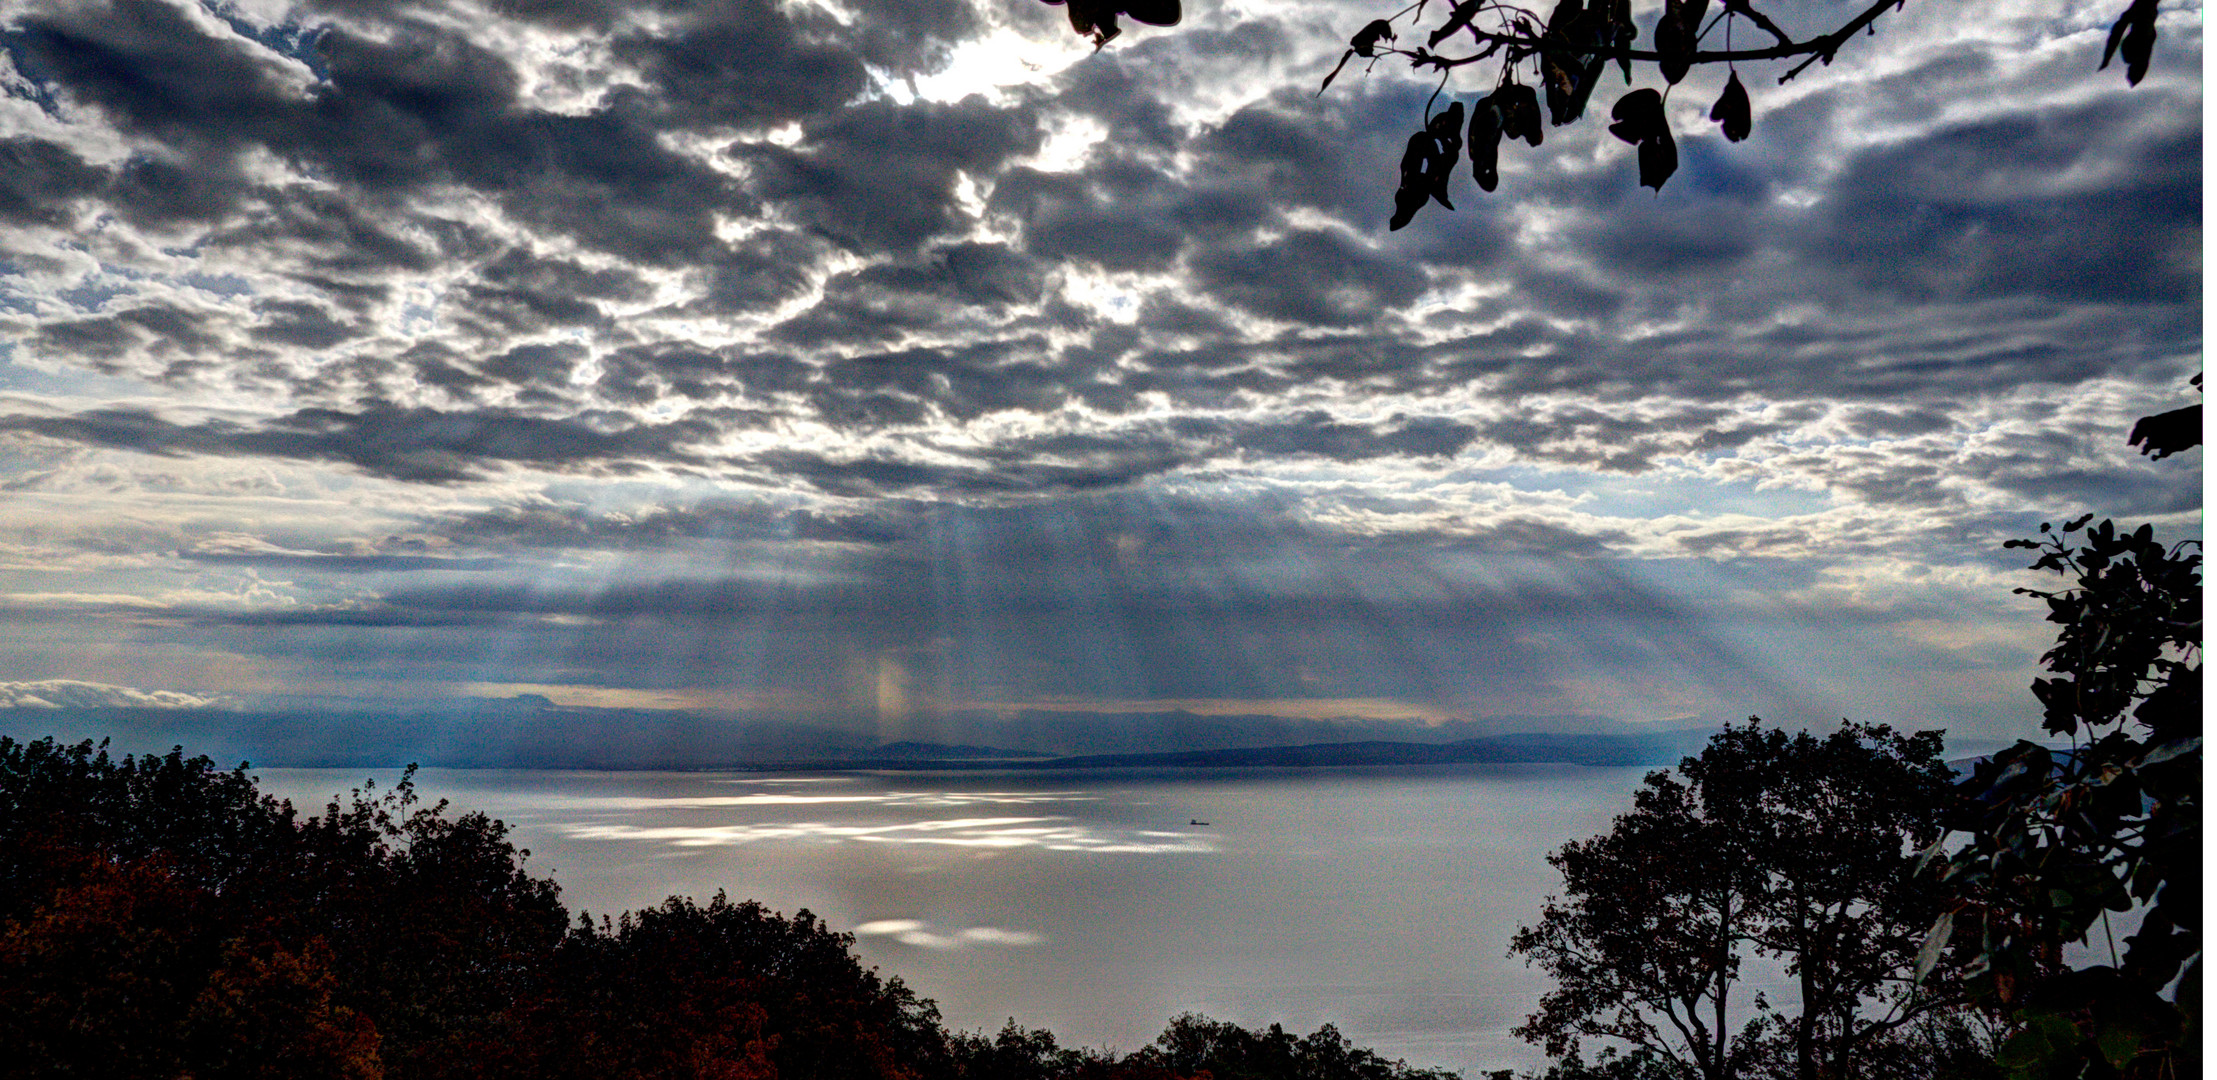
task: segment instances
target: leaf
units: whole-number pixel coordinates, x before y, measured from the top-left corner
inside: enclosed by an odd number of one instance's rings
[[[1435,139],[1428,130],[1420,130],[1409,137],[1400,167],[1400,183],[1394,195],[1395,211],[1389,222],[1389,230],[1397,230],[1405,226],[1431,196],[1435,185],[1428,175],[1431,161],[1435,155]]]
[[[1478,100],[1473,107],[1468,133],[1468,142],[1474,178],[1483,191],[1494,192],[1498,183],[1498,154],[1502,131],[1502,118],[1500,108],[1491,95]]]
[[[1610,9],[1610,23],[1613,28],[1612,41],[1619,46],[1627,46],[1637,38],[1638,30],[1631,17],[1630,0],[1613,0]],[[1627,56],[1619,56],[1619,63],[1621,72],[1627,84],[1631,82],[1631,59]]]
[[[1536,92],[1529,86],[1520,84],[1510,84],[1495,91],[1494,97],[1499,100],[1503,117],[1502,128],[1504,136],[1511,138],[1523,138],[1533,147],[1540,146],[1544,138]]]
[[[2126,61],[2128,84],[2136,85],[2145,75],[2157,33],[2155,25],[2157,6],[2155,0],[2135,0],[2111,27],[2100,68],[2105,69],[2120,50]]]
[[[1463,138],[1462,133],[1464,108],[1458,100],[1427,122],[1427,132],[1433,140],[1434,150],[1424,169],[1431,196],[1443,206],[1451,210],[1453,206],[1447,195],[1447,183],[1454,167],[1459,162]]]
[[[1394,197],[1395,211],[1389,222],[1389,230],[1399,230],[1408,224],[1413,218],[1417,210],[1423,206],[1427,197],[1424,192],[1404,187],[1397,190]]]
[[[1660,135],[1641,144],[1638,154],[1641,185],[1651,187],[1658,191],[1677,168],[1678,159],[1673,137],[1666,129]]]
[[[1357,54],[1367,58],[1372,57],[1379,40],[1394,40],[1396,36],[1388,20],[1378,19],[1367,24],[1350,40],[1351,48]]]
[[[1621,140],[1635,144],[1643,143],[1666,130],[1661,95],[1653,88],[1643,88],[1627,94],[1618,100],[1612,109],[1613,122],[1609,128],[1610,132]]]
[[[1349,49],[1344,52],[1339,62],[1324,79],[1317,94],[1321,95],[1328,87],[1344,67],[1347,61],[1357,55],[1357,50]]]
[[[1936,965],[1953,932],[1953,912],[1942,912],[1935,921],[1924,942],[1919,949],[1914,962],[1912,985],[1921,984]]]
[[[2157,460],[2202,444],[2202,407],[2197,405],[2141,418],[2133,426],[2128,437],[2128,445],[2138,447],[2141,452]]]
[[[2143,767],[2157,764],[2200,751],[2200,736],[2192,736],[2164,743],[2146,752],[2134,766]]]
[[[1429,35],[1428,44],[1436,48],[1445,39],[1469,25],[1485,4],[1486,0],[1466,0],[1453,8],[1447,21]]]
[[[1174,26],[1180,23],[1182,17],[1181,0],[1120,0],[1123,12],[1141,23],[1156,26]]]
[[[1735,71],[1731,75],[1723,92],[1710,111],[1709,118],[1719,123],[1723,133],[1730,142],[1738,142],[1747,139],[1751,129],[1751,108],[1749,98]]]
[[[1926,867],[1934,859],[1939,856],[1948,840],[1948,836],[1944,833],[1922,852],[1912,871],[1912,876],[1922,874]]]
[[[1698,14],[1692,13],[1692,0],[1666,0],[1665,10],[1656,27],[1656,50],[1660,55],[1657,67],[1668,83],[1675,85],[1684,78],[1691,66],[1690,55],[1695,49],[1698,30]]]

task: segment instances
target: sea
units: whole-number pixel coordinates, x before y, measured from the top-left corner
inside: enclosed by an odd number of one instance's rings
[[[1566,842],[1606,831],[1650,769],[1555,765],[1474,765],[1352,769],[791,773],[421,770],[415,784],[424,797],[505,820],[532,873],[555,880],[570,911],[612,916],[681,895],[704,901],[720,892],[789,914],[804,909],[849,934],[865,962],[935,1001],[950,1028],[994,1033],[1008,1022],[1051,1030],[1062,1045],[1137,1049],[1181,1012],[1305,1033],[1325,1024],[1389,1057],[1476,1074],[1544,1064],[1538,1051],[1510,1034],[1551,984],[1508,952],[1510,940],[1561,889],[1546,856]],[[369,780],[389,788],[394,770],[257,769],[263,790],[310,810]]]

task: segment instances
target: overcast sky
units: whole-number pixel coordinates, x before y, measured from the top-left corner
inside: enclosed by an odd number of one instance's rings
[[[1746,65],[1754,136],[1729,145],[1705,117],[1724,73],[1696,71],[1668,101],[1682,166],[1660,195],[1639,186],[1633,151],[1593,119],[1505,149],[1498,192],[1456,174],[1453,201],[1388,232],[1399,159],[1433,86],[1390,61],[1317,87],[1374,4],[1189,1],[1180,27],[1134,27],[1097,53],[1039,0],[86,2],[8,4],[0,81],[0,704],[398,708],[536,693],[558,706],[682,710],[721,729],[817,724],[869,739],[1017,739],[996,717],[1029,717],[1037,744],[1087,729],[1181,735],[1165,715],[1283,721],[1276,733],[1573,730],[1765,717],[1886,721],[1992,740],[2036,731],[2026,685],[2051,629],[2011,587],[2040,584],[2000,542],[2085,510],[2199,535],[2201,452],[2150,464],[2123,443],[2132,418],[2190,403],[2201,345],[2201,11],[2167,5],[2153,71],[2137,89],[2096,64],[2119,2],[1918,0],[1783,88],[1776,67]],[[1861,7],[1814,2],[1794,16],[1811,28]],[[1592,112],[1624,90],[1612,71]]]

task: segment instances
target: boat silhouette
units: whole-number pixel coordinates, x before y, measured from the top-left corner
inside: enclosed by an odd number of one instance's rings
[[[1210,823],[1196,819],[1190,819],[1189,824],[1193,826],[1208,826]]]

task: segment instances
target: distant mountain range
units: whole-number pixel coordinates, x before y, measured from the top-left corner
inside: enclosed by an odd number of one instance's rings
[[[1443,744],[1372,741],[1148,753],[1100,754],[1057,757],[976,747],[933,748],[930,744],[903,743],[899,754],[864,753],[850,757],[768,763],[748,768],[785,771],[1026,769],[1045,770],[1231,768],[1282,768],[1555,763],[1595,766],[1670,765],[1699,750],[1712,733],[1704,729],[1640,735],[1568,735],[1533,733],[1484,737]],[[963,751],[934,756],[932,749]]]
[[[1286,730],[1264,718],[1167,716],[1096,718],[1094,728],[1017,726],[1001,733],[1061,751],[1018,749],[965,739],[874,742],[865,734],[796,724],[737,724],[683,712],[559,707],[534,696],[382,709],[149,707],[144,705],[0,706],[0,734],[21,740],[53,735],[64,742],[112,737],[114,753],[162,753],[174,745],[229,765],[245,759],[260,767],[391,768],[414,761],[428,767],[645,770],[889,770],[1285,768],[1530,763],[1597,765],[1667,765],[1698,751],[1713,730],[1492,734],[1449,741],[1442,732],[1409,725],[1412,738],[1332,737],[1324,731]]]

